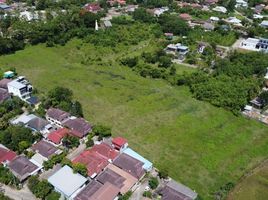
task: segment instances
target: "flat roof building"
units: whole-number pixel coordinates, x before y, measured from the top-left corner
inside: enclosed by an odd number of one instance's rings
[[[66,165],[63,167],[51,176],[48,178],[48,182],[52,185],[54,186],[55,190],[61,193],[65,198],[70,199],[78,190],[82,188],[87,181],[87,179],[78,173],[74,174],[73,169]]]

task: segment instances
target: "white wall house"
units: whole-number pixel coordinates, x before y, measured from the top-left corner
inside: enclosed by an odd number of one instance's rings
[[[26,100],[31,97],[32,90],[33,88],[31,84],[29,82],[24,76],[21,76],[12,81],[7,84],[8,88],[8,92],[16,96],[25,101]]]

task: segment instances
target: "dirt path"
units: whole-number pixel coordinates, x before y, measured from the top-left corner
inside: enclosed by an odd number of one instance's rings
[[[37,199],[30,191],[27,186],[25,186],[20,190],[15,189],[5,185],[3,185],[0,187],[4,190],[4,194],[9,197],[15,200],[37,200]]]

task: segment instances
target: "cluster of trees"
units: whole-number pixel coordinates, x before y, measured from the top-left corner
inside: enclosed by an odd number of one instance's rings
[[[0,143],[11,149],[20,153],[22,152],[30,146],[31,146],[33,142],[41,138],[39,134],[33,135],[31,130],[22,126],[10,126],[5,130],[0,132]]]
[[[209,74],[205,72],[201,71],[194,73],[190,75],[185,74],[178,77],[178,85],[184,84],[189,85],[192,92],[195,98],[202,100],[207,101],[216,106],[223,107],[230,110],[235,114],[238,114],[241,109],[247,104],[247,102],[254,98],[259,94],[260,90],[263,85],[263,77],[266,71],[267,64],[268,58],[265,54],[259,53],[246,53],[248,54],[234,52],[228,58],[220,60],[215,64],[214,71]]]
[[[82,106],[80,102],[76,101],[73,100],[73,93],[70,89],[58,86],[48,92],[47,96],[42,100],[42,105],[39,110],[39,114],[40,112],[42,116],[43,115],[45,114],[44,108],[47,109],[51,107],[55,107],[63,110],[70,113],[71,115],[79,117],[83,117],[83,115]]]
[[[98,140],[102,140],[102,138],[109,137],[113,134],[112,133],[111,127],[105,126],[106,125],[97,124],[93,126],[92,131],[93,135],[94,135],[98,136]]]
[[[4,102],[0,104],[0,130],[3,130],[7,128],[9,124],[8,123],[9,120],[17,115],[23,113],[22,108],[24,104],[24,102],[20,100],[20,99],[16,97],[12,97],[12,99],[5,101]]]
[[[6,185],[10,185],[18,187],[18,186],[20,182],[9,170],[9,169],[5,167],[2,165],[0,165],[0,182]]]
[[[132,193],[133,192],[129,191],[128,192],[121,196],[119,196],[118,200],[129,200],[132,194]]]
[[[43,165],[45,170],[48,170],[53,168],[53,166],[59,163],[62,163],[66,164],[65,158],[67,154],[67,153],[64,152],[64,153],[57,155],[53,155],[49,160],[44,162]]]
[[[148,180],[150,181],[148,182],[151,189],[153,189],[153,190],[157,188],[159,184],[157,177],[152,177]]]
[[[38,198],[44,200],[56,200],[60,198],[60,194],[53,191],[53,186],[50,184],[49,184],[47,180],[41,180],[41,182],[38,178],[38,176],[31,176],[28,181],[28,186],[32,193]]]
[[[154,52],[143,52],[140,57],[129,57],[121,59],[121,64],[122,64],[131,68],[142,76],[145,77],[158,78],[169,79],[170,76],[174,76],[176,73],[176,69],[173,64],[172,66],[171,56],[168,55],[161,49]]]
[[[64,145],[67,149],[71,149],[75,147],[78,147],[80,143],[78,138],[70,135],[68,135],[64,137],[62,141],[63,147]]]

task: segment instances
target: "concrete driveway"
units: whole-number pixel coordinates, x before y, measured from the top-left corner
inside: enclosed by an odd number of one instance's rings
[[[81,144],[78,146],[79,147],[75,149],[68,154],[67,157],[69,160],[72,160],[76,157],[86,149],[86,144]]]
[[[37,199],[31,192],[25,184],[21,190],[14,189],[16,188],[12,188],[9,186],[5,185],[1,185],[1,187],[0,188],[4,190],[5,191],[3,191],[5,195],[15,200],[37,200]]]
[[[146,186],[148,186],[148,182],[147,180],[141,183],[140,184],[138,188],[134,191],[130,198],[130,200],[142,200],[147,199],[143,197],[143,194],[145,190]]]

